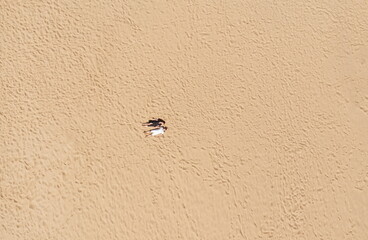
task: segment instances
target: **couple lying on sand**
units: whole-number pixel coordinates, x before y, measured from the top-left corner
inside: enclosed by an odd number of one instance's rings
[[[152,119],[147,122],[142,124],[144,126],[150,127],[154,127],[154,129],[149,130],[143,132],[146,134],[146,137],[151,136],[161,135],[164,134],[167,129],[169,129],[165,126],[165,121],[159,118],[155,119]]]

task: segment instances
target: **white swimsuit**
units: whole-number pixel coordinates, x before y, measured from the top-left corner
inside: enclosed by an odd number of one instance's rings
[[[163,127],[158,128],[160,129],[153,129],[149,131],[153,134],[150,134],[153,136],[157,135],[164,134],[165,131]]]

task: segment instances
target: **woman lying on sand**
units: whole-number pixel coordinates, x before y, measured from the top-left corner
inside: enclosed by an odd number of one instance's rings
[[[144,131],[144,132],[146,135],[146,137],[150,136],[163,135],[168,128],[164,126],[159,127],[161,128],[150,129],[152,130]]]
[[[162,127],[165,123],[165,121],[159,118],[158,119],[154,119],[150,120],[147,122],[142,124],[143,126],[152,127]]]

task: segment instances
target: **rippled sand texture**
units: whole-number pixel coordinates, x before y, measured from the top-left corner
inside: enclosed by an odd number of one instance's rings
[[[175,240],[280,239],[367,240],[368,234],[368,1],[158,1],[116,0],[100,1],[0,0],[0,212],[0,239],[52,240],[109,239]],[[144,138],[142,123],[151,117],[162,117],[170,128],[164,137]]]

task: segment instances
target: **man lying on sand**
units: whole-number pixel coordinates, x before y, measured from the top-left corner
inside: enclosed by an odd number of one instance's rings
[[[159,118],[157,119],[152,119],[147,122],[142,124],[143,126],[152,127],[160,127],[164,125],[165,123],[165,121]]]

